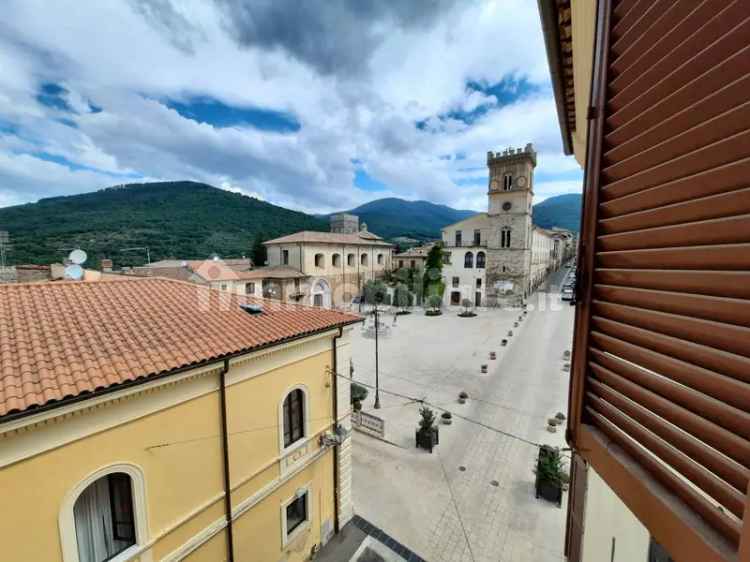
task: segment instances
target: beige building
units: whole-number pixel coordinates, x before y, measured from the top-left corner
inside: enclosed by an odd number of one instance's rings
[[[446,288],[444,299],[446,304],[457,305],[468,298],[476,306],[498,306],[506,303],[517,303],[539,286],[549,273],[558,267],[561,260],[554,254],[560,247],[555,241],[559,235],[534,226],[532,221],[533,173],[536,162],[536,153],[530,143],[523,149],[509,149],[501,153],[488,153],[487,163],[490,170],[488,197],[488,212],[475,215],[441,229],[445,256],[443,270],[443,278]]]
[[[231,560],[246,562],[303,562],[352,518],[349,383],[336,374],[348,368],[350,355],[349,331],[359,317],[334,311],[244,297],[180,281],[131,277],[112,281],[0,285],[0,471],[3,506],[0,515],[3,560],[51,562],[212,562]],[[50,303],[55,302],[54,319],[50,314]]]
[[[425,266],[428,254],[434,245],[433,243],[420,246],[414,247],[401,253],[395,254],[392,259],[393,267],[394,271],[402,268],[423,270]]]
[[[353,215],[341,214],[331,216],[331,232],[304,231],[264,242],[267,248],[268,262],[271,267],[289,267],[304,275],[306,282],[302,288],[303,294],[300,302],[317,306],[338,307],[349,305],[354,297],[361,294],[365,281],[383,277],[392,267],[393,245],[367,230],[366,224],[359,225],[358,218]]]

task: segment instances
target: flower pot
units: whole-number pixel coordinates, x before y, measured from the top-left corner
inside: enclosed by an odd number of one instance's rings
[[[514,322],[514,327],[518,327],[519,325],[519,323],[518,322]]]
[[[482,374],[486,374],[488,371],[488,367],[486,364],[482,364],[484,365],[481,365],[481,372]]]
[[[537,478],[536,485],[536,498],[541,498],[561,506],[562,500],[562,486],[558,483],[551,482]]]
[[[508,336],[511,337],[513,336],[513,331],[511,330],[508,331]]]
[[[460,404],[464,404],[466,403],[466,399],[464,398],[459,398],[458,401]]]
[[[432,427],[430,431],[425,431],[421,429],[417,429],[415,433],[416,442],[416,446],[427,450],[431,453],[434,446],[439,444],[439,432],[437,427]]]
[[[548,425],[547,427],[547,431],[551,433],[556,433],[557,431],[557,426],[555,425]]]
[[[496,360],[496,352],[493,351],[489,353],[489,356],[490,360]]]
[[[507,346],[508,340],[506,339],[502,339],[501,344],[503,346]]]

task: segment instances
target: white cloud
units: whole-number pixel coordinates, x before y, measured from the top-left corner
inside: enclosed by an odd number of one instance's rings
[[[572,159],[562,156],[554,105],[547,81],[546,61],[535,3],[524,0],[442,3],[430,21],[416,22],[410,7],[397,2],[383,4],[372,14],[347,13],[346,20],[373,39],[352,54],[334,51],[356,43],[357,34],[333,28],[341,37],[322,37],[333,45],[323,50],[301,44],[282,27],[259,42],[238,43],[228,28],[225,9],[201,0],[177,3],[149,0],[91,3],[84,11],[76,1],[10,0],[0,44],[0,173],[3,179],[0,206],[53,194],[74,193],[122,182],[120,175],[136,174],[151,178],[199,180],[301,210],[322,212],[349,208],[382,195],[424,199],[463,208],[485,209],[486,151],[534,142],[539,152],[538,197],[573,188],[576,182],[555,180],[578,167]],[[157,101],[166,98],[188,101],[193,96],[208,96],[229,105],[267,108],[292,113],[302,125],[297,133],[280,134],[251,128],[218,128],[184,118]],[[496,97],[465,88],[468,81],[492,84],[510,76],[525,80],[537,89],[509,105],[498,107]],[[42,82],[54,82],[66,87],[65,101],[78,113],[70,114],[39,105],[35,97]],[[364,162],[369,175],[388,187],[384,192],[367,192],[354,186],[355,158]],[[438,118],[447,111],[471,111],[485,106],[489,111],[470,125],[459,120]],[[92,170],[76,170],[32,156],[44,152]],[[322,18],[333,18],[344,3],[330,2]],[[99,113],[88,113],[90,102],[104,109]],[[414,124],[428,118],[427,130],[419,130]],[[5,131],[2,123],[12,123],[15,131]]]

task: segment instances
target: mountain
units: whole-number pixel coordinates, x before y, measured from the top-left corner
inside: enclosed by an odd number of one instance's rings
[[[303,230],[328,230],[327,222],[312,216],[273,205],[253,198],[200,183],[184,181],[121,185],[86,194],[44,199],[34,203],[0,209],[0,230],[9,231],[13,247],[8,259],[10,264],[60,262],[73,246],[87,251],[90,257],[87,266],[94,268],[102,257],[112,258],[117,265],[143,264],[146,252],[121,252],[127,247],[149,247],[152,261],[169,257],[190,259],[205,258],[216,252],[223,257],[250,255],[255,234],[260,233],[267,239]]]
[[[475,211],[465,210],[458,210],[442,205],[435,204],[425,201],[409,201],[397,198],[384,198],[369,202],[347,212],[359,216],[360,222],[366,222],[369,230],[385,238],[404,236],[420,239],[440,238],[440,228],[464,219],[475,214]]]
[[[582,208],[582,194],[564,194],[555,197],[551,197],[533,206],[533,215],[534,223],[539,226],[545,228],[550,228],[555,226],[578,232],[580,227],[580,220]]]
[[[432,239],[440,237],[442,228],[476,214],[475,210],[457,210],[447,206],[435,204],[425,201],[408,201],[397,198],[385,198],[372,201],[346,212],[358,215],[361,222],[366,222],[370,231],[386,238],[404,236],[420,239]],[[565,194],[547,199],[533,207],[534,223],[544,228],[556,226],[578,232],[581,212],[581,194]]]

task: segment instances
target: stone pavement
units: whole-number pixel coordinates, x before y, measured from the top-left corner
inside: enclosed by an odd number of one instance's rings
[[[563,560],[566,497],[562,508],[534,498],[534,465],[537,447],[454,416],[453,425],[440,425],[440,443],[432,455],[414,447],[414,433],[419,417],[419,404],[381,392],[382,409],[374,411],[372,391],[363,409],[386,419],[386,438],[399,446],[383,443],[360,434],[354,434],[353,463],[353,496],[356,511],[431,562],[456,561],[549,562]],[[534,442],[564,446],[563,432],[548,434],[545,421],[559,411],[566,412],[568,375],[563,369],[563,352],[571,347],[573,308],[558,301],[556,293],[542,294],[545,310],[531,310],[517,329],[518,311],[482,310],[477,318],[457,318],[454,310],[434,319],[415,313],[398,319],[389,337],[380,339],[380,388],[431,401],[457,414]],[[360,334],[354,337],[355,379],[374,385],[374,342]],[[456,398],[462,389],[471,395],[467,404],[459,405]],[[499,346],[509,329],[514,332],[507,347]],[[480,364],[489,364],[489,374],[481,375]],[[497,361],[488,360],[489,351],[497,352]],[[533,298],[528,302],[538,308],[539,301]]]

